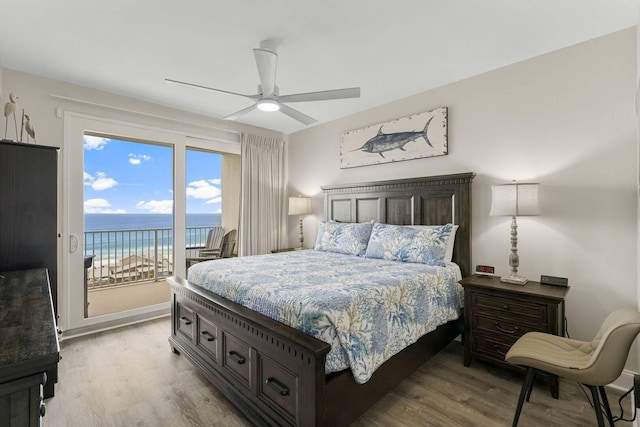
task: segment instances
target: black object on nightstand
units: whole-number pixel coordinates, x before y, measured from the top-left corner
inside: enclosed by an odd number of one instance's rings
[[[465,290],[465,308],[464,365],[468,367],[474,358],[511,368],[518,368],[504,361],[504,356],[519,337],[530,331],[537,331],[564,336],[565,297],[570,288],[566,287],[546,286],[531,280],[524,286],[500,282],[500,277],[480,277],[473,275],[459,281]],[[558,377],[550,376],[549,381],[552,396],[557,399],[559,395]]]

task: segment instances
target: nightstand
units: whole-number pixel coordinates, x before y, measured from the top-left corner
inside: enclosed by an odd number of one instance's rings
[[[504,361],[504,356],[519,337],[530,331],[537,331],[564,336],[565,298],[569,288],[541,284],[531,280],[525,286],[499,282],[499,277],[481,277],[474,275],[459,281],[465,291],[465,308],[464,365],[468,367],[474,358],[511,368],[515,367]],[[559,393],[558,378],[550,375],[549,384],[553,397],[558,399]]]
[[[271,250],[271,253],[276,253],[287,252],[297,250],[302,250],[299,248],[280,248],[282,249],[277,249]]]

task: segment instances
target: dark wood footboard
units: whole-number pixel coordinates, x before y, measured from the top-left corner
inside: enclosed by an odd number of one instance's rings
[[[350,370],[325,375],[325,361],[330,345],[203,289],[177,277],[169,277],[172,292],[172,329],[169,341],[174,351],[185,356],[256,425],[291,426],[346,426],[355,420],[379,399],[454,339],[461,332],[460,321],[453,321],[443,325],[388,361],[378,369],[366,384],[356,384]]]
[[[185,279],[171,276],[168,280],[172,289],[172,329],[169,341],[174,350],[186,356],[256,425],[301,426],[325,425],[325,405],[324,396],[325,358],[330,349],[328,344],[189,283]]]

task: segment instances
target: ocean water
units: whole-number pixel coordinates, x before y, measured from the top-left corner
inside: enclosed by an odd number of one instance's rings
[[[126,230],[149,229],[173,228],[173,214],[84,214],[85,226],[85,231]],[[187,214],[186,221],[187,228],[198,227],[211,227],[221,225],[221,214]]]
[[[149,258],[172,259],[173,247],[173,215],[169,214],[85,214],[84,255],[94,255],[94,264],[106,259],[110,263],[135,255],[139,255]],[[186,221],[186,247],[201,247],[205,245],[208,229],[221,224],[221,214],[187,214]]]

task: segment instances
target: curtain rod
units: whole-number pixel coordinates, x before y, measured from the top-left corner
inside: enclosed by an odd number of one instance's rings
[[[109,105],[60,95],[54,94],[49,94],[50,97],[62,100],[74,102],[82,104],[100,107],[118,111],[140,115],[185,124],[196,126],[209,129],[223,131],[234,134],[241,135],[240,131],[231,130],[226,128],[207,125],[180,119],[178,119],[161,115],[150,113]]]

